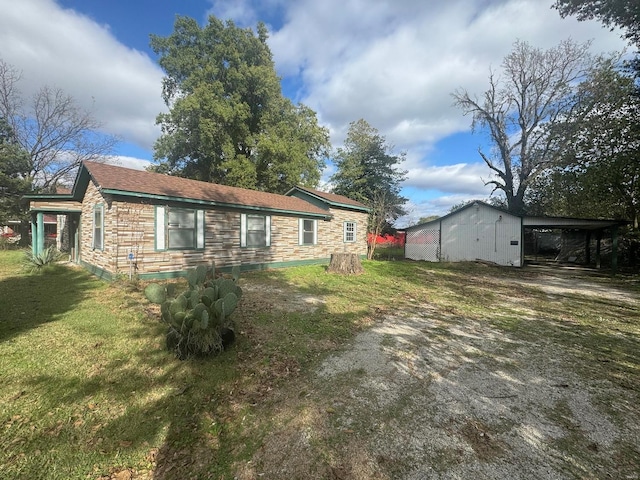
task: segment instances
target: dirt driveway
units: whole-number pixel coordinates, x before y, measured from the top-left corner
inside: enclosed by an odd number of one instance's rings
[[[577,352],[545,334],[544,325],[536,326],[537,318],[527,318],[527,304],[522,304],[522,322],[527,322],[528,334],[496,327],[494,323],[456,318],[425,304],[401,311],[379,313],[373,326],[355,337],[345,349],[327,358],[306,385],[300,387],[294,416],[283,416],[280,427],[268,435],[262,449],[238,478],[417,479],[552,479],[593,478],[640,479],[640,416],[637,390],[589,372],[589,367],[580,363]],[[551,302],[561,302],[564,294],[605,297],[637,310],[638,299],[584,278],[577,282],[574,276],[544,274],[535,281]],[[532,282],[525,278],[522,285]]]

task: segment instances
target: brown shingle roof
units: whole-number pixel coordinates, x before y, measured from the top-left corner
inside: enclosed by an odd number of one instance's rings
[[[85,166],[93,179],[102,190],[115,190],[124,193],[140,194],[154,196],[170,197],[228,205],[254,207],[282,211],[328,216],[326,211],[299,198],[210,183],[162,174],[126,168],[102,163],[84,162]]]
[[[355,206],[355,207],[368,208],[363,203],[353,200],[345,196],[331,193],[324,192],[317,190],[312,189],[298,186],[297,189],[304,191],[328,201],[328,202],[333,203]]]

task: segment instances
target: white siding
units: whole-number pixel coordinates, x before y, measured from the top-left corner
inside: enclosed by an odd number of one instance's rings
[[[522,246],[521,229],[521,218],[495,209],[483,204],[479,204],[464,209],[446,218],[441,220],[441,261],[468,261],[481,260],[493,262],[502,265],[521,266],[521,250]]]

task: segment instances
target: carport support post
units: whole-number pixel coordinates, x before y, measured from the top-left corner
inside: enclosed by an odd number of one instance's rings
[[[601,248],[602,230],[598,230],[596,238],[597,241],[596,246],[596,268],[599,269],[601,268]]]
[[[591,239],[591,231],[587,230],[586,232],[585,247],[585,262],[587,266],[589,266],[591,262],[591,253],[590,249]]]
[[[617,272],[618,262],[617,253],[618,255],[618,227],[614,225],[612,232],[612,262],[611,260],[612,275],[615,276]]]

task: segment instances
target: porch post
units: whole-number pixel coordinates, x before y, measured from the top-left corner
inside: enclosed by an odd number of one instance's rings
[[[598,230],[596,236],[597,243],[596,244],[596,268],[599,269],[601,268],[601,248],[602,230]]]
[[[612,275],[615,276],[617,272],[618,262],[617,253],[618,255],[618,227],[614,225],[612,232],[612,262],[611,260]]]
[[[36,241],[37,245],[37,254],[38,254],[44,251],[44,215],[42,212],[38,212],[37,215]]]
[[[31,239],[32,255],[34,256],[38,254],[37,247],[37,224],[35,220],[35,215],[31,214],[30,222],[31,228]]]

